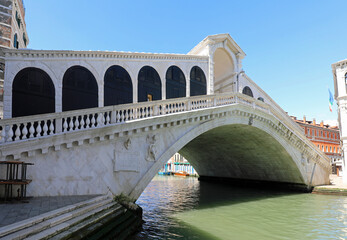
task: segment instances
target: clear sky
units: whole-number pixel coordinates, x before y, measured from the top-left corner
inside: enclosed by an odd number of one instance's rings
[[[244,71],[287,112],[300,118],[306,115],[308,119],[333,120],[337,119],[336,102],[333,112],[329,112],[328,89],[334,92],[331,64],[347,57],[347,13],[347,0],[225,0],[206,1],[184,0],[97,0],[24,0],[26,11],[26,23],[30,42],[28,47],[33,49],[76,50],[99,50],[167,53],[186,53],[207,36],[220,33],[229,33],[247,55],[242,63]]]

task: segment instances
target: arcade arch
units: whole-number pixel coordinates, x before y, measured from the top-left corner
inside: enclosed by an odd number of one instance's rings
[[[98,87],[97,82],[94,76],[87,68],[80,66],[71,66],[65,73],[63,78],[62,101],[62,110],[66,111],[98,107]]]
[[[190,73],[190,96],[205,95],[206,95],[207,90],[206,89],[206,79],[205,75],[203,71],[200,67],[196,66],[193,66]]]
[[[116,105],[120,104],[133,103],[133,89],[132,82],[131,78],[129,74],[122,66],[115,65],[108,68],[105,74],[104,79],[104,106]]]
[[[161,100],[162,98],[161,89],[162,87],[161,80],[157,71],[152,67],[149,66],[145,66],[140,69],[138,76],[138,102],[142,102],[156,100]]]
[[[233,61],[231,57],[227,51],[223,48],[218,48],[214,53],[213,59],[214,63],[214,92],[217,93],[229,92],[233,91],[233,79],[235,75],[235,71],[234,70],[235,66]]]
[[[38,114],[51,113],[55,112],[55,88],[53,83],[51,79],[47,73],[41,69],[32,67],[28,67],[23,69],[17,73],[14,79],[12,86],[12,117],[18,117]]]
[[[167,71],[166,74],[166,97],[167,99],[185,97],[186,95],[186,81],[184,75],[184,74],[180,68],[176,66],[170,66]]]

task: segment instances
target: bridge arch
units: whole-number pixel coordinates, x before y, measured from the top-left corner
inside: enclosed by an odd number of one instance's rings
[[[104,106],[116,105],[120,104],[133,103],[133,87],[131,78],[127,70],[122,67],[118,65],[114,65],[109,67],[106,72],[104,76]]]
[[[55,87],[52,80],[48,74],[41,69],[33,67],[25,68],[18,72],[14,78],[12,85],[12,117],[17,117],[33,115],[38,114],[51,113],[55,112]]]
[[[248,117],[240,118],[229,117],[206,122],[188,132],[180,138],[163,153],[154,165],[150,168],[130,194],[133,197],[137,199],[162,166],[167,162],[169,158],[177,152],[180,152],[193,166],[201,176],[213,177],[214,172],[223,177],[240,179],[261,180],[288,183],[296,183],[299,185],[303,185],[307,184],[305,169],[302,165],[300,158],[280,134],[274,131],[265,124],[256,124],[250,125]],[[220,138],[227,135],[228,139]],[[211,157],[211,153],[217,155]],[[221,159],[226,156],[229,159]]]
[[[92,73],[88,69],[84,67],[79,65],[75,65],[66,70],[63,77],[62,98],[62,110],[66,111],[89,108],[98,107],[98,85],[96,79]]]
[[[186,95],[186,80],[183,71],[178,67],[173,65],[168,68],[166,72],[166,99],[175,98],[185,97]]]
[[[162,83],[160,77],[158,73],[153,67],[149,66],[145,66],[140,69],[140,70],[138,74],[138,102],[144,102],[150,100],[161,100],[162,98]]]
[[[229,52],[224,48],[217,48],[214,53],[213,57],[214,67],[214,92],[217,93],[229,92],[233,91],[233,85],[235,74],[235,64],[233,59]]]

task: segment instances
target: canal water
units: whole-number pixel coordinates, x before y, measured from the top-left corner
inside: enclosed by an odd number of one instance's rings
[[[340,196],[282,192],[271,190],[242,188],[200,181],[196,178],[185,178],[170,176],[156,176],[136,202],[143,208],[143,218],[145,222],[141,231],[131,238],[132,240],[145,239],[238,239],[266,240],[273,239],[347,239],[347,196]]]

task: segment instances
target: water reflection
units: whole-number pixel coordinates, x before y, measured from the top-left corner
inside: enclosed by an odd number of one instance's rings
[[[143,230],[131,239],[346,239],[346,197],[308,194],[301,194],[255,189],[243,189],[215,183],[200,182],[195,178],[183,178],[163,176],[158,176],[148,186],[137,202],[144,210],[144,221]]]

